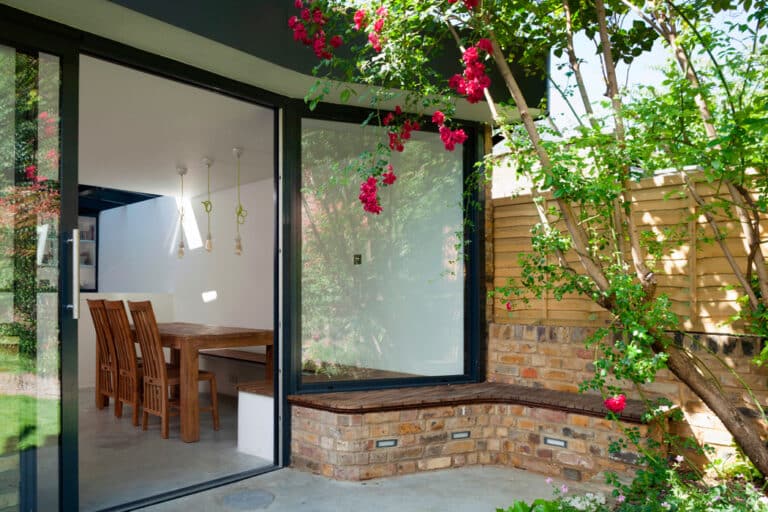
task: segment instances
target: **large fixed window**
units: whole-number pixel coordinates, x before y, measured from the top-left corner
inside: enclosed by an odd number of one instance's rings
[[[466,269],[457,244],[463,225],[463,162],[461,149],[448,153],[436,133],[417,131],[403,153],[393,153],[391,162],[398,180],[391,187],[378,186],[383,213],[376,215],[365,213],[358,198],[363,177],[357,170],[361,152],[375,150],[377,143],[387,141],[386,134],[381,128],[325,120],[303,119],[302,124],[301,243],[301,317],[300,324],[302,383],[461,375],[465,373],[464,298]]]

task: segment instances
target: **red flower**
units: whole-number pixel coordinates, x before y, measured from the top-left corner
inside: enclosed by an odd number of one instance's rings
[[[374,23],[373,28],[374,32],[379,33],[382,31],[384,23],[384,18],[378,18]]]
[[[395,113],[396,115],[400,115],[402,114],[402,110],[400,106],[398,105],[396,105],[395,109]]]
[[[445,120],[445,116],[442,112],[438,110],[433,114],[432,118],[432,122],[438,125],[440,125],[444,124]]]
[[[355,30],[361,30],[364,25],[365,20],[366,16],[366,11],[361,9],[355,13],[353,18]]]
[[[28,165],[25,169],[25,174],[27,179],[34,179],[36,174],[37,169],[35,165]]]
[[[471,10],[478,6],[479,2],[479,0],[463,0],[465,7],[469,10]]]
[[[507,311],[512,311],[512,305],[510,301],[506,302],[506,307]]]
[[[343,40],[341,36],[339,35],[335,35],[330,39],[329,44],[334,48],[338,48],[343,44]]]
[[[360,188],[361,192],[359,196],[359,199],[363,205],[364,211],[378,215],[382,210],[377,197],[377,179],[373,176],[369,176],[366,181],[361,184]]]
[[[621,394],[610,397],[604,401],[604,406],[612,412],[618,414],[622,412],[625,408],[626,404],[626,397],[624,394]]]
[[[301,12],[301,18],[305,21],[310,21],[311,17],[311,13],[309,9],[308,8],[304,8]]]
[[[486,38],[481,38],[476,45],[476,47],[483,50],[487,53],[490,54],[493,52],[493,48],[492,44],[490,40]]]
[[[322,25],[326,22],[324,18],[321,10],[316,8],[312,12],[312,18],[315,23]]]
[[[397,179],[395,175],[392,170],[392,166],[390,165],[388,166],[389,170],[388,172],[383,173],[382,178],[383,176],[383,180],[382,180],[385,185],[392,185],[396,180]]]
[[[465,64],[469,65],[477,61],[479,57],[477,47],[469,47],[463,52],[462,58]]]
[[[295,0],[294,4],[296,8],[300,9],[303,8],[303,4],[302,0]]]
[[[441,139],[447,151],[453,151],[456,144],[460,144],[466,141],[467,136],[463,129],[452,130],[448,127],[444,125],[441,125],[439,131]]]
[[[391,111],[385,115],[385,116],[382,121],[383,126],[388,126],[394,119],[394,115]]]
[[[43,111],[39,113],[38,118],[41,120],[45,120],[47,119],[49,115],[47,111]]]
[[[368,34],[368,39],[371,45],[376,52],[381,52],[382,48],[377,34],[372,32]]]

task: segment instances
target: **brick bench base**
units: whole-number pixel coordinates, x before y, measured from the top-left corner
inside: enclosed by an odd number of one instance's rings
[[[505,384],[474,384],[361,392],[348,392],[290,396],[292,411],[292,466],[341,480],[360,480],[477,464],[510,466],[577,481],[588,480],[606,470],[629,475],[634,469],[636,454],[630,452],[609,456],[608,445],[622,435],[616,426],[605,418],[601,397],[547,391],[550,403],[536,405],[532,402],[540,390]],[[649,428],[639,422],[641,407],[640,402],[630,401],[622,419],[627,424],[638,428],[644,436]],[[443,394],[448,405],[436,403]]]

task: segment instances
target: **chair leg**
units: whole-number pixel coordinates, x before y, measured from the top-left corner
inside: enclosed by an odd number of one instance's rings
[[[105,403],[105,397],[102,391],[102,383],[103,377],[101,369],[97,367],[96,384],[95,397],[96,405],[97,409],[103,409],[109,403]]]
[[[148,427],[148,414],[146,410],[143,411],[142,422],[142,430],[146,431]]]
[[[163,413],[161,417],[161,435],[163,439],[169,439],[169,409],[167,405],[163,407]]]
[[[215,375],[211,376],[210,383],[211,401],[213,422],[215,431],[219,431],[219,415],[218,406],[217,389]]]
[[[122,411],[123,403],[119,396],[115,396],[115,402],[114,413],[115,417],[120,418],[122,417]]]
[[[139,424],[138,416],[139,412],[139,401],[137,396],[134,396],[134,399],[132,405],[133,409],[132,414],[132,422],[133,426],[138,426]]]

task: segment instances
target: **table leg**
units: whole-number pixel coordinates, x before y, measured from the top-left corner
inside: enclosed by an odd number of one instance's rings
[[[274,376],[274,354],[272,345],[266,345],[266,353],[265,360],[266,358],[265,367],[265,380],[272,381]]]
[[[181,364],[180,369],[180,409],[181,439],[185,442],[196,442],[200,440],[199,417],[198,372],[199,355],[196,347],[192,347],[187,344],[183,344],[180,353]]]
[[[179,362],[181,361],[180,350],[174,348],[170,348],[170,364],[176,367],[180,367],[181,363]],[[179,399],[179,386],[173,386],[170,393],[171,398],[175,399]]]

